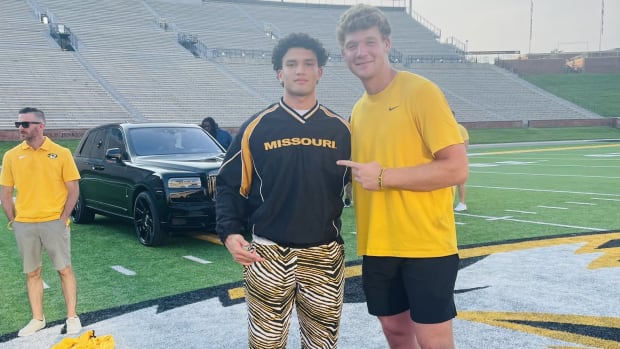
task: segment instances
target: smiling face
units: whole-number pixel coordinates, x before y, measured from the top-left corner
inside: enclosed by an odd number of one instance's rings
[[[284,89],[284,94],[285,102],[288,98],[309,97],[316,97],[316,86],[323,73],[323,69],[319,66],[316,54],[311,50],[303,48],[298,48],[294,47],[289,49],[283,57],[282,62],[282,69],[277,71],[277,76],[283,85]]]
[[[342,50],[342,54],[351,72],[364,82],[371,80],[376,77],[380,76],[382,73],[390,71],[390,63],[388,58],[388,54],[391,47],[390,37],[384,38],[376,25],[367,29],[359,30],[348,33],[345,36]]]

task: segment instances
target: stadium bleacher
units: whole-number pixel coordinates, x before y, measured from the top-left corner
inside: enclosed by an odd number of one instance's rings
[[[10,128],[18,110],[24,106],[36,106],[46,111],[49,121],[50,128],[73,128],[77,125],[83,128],[98,125],[103,120],[124,120],[131,119],[131,115],[121,108],[115,99],[95,80],[82,67],[74,56],[60,50],[50,37],[48,26],[40,22],[32,10],[24,1],[0,1],[0,124],[3,129]]]
[[[46,111],[49,119],[48,128],[88,128],[105,122],[126,121],[173,121],[197,123],[205,116],[215,117],[222,127],[235,128],[251,115],[279,98],[282,91],[273,71],[269,55],[277,39],[291,32],[305,31],[321,40],[334,58],[327,65],[318,90],[320,102],[346,117],[364,89],[340,59],[335,30],[338,17],[345,10],[344,6],[255,1],[123,0],[13,0],[0,3],[0,129],[10,129],[17,110],[25,106],[36,106]],[[444,91],[459,120],[467,122],[545,119],[585,119],[599,116],[541,90],[509,72],[489,64],[467,63],[453,46],[438,41],[435,33],[413,19],[401,8],[384,9],[393,26],[393,48],[406,57],[438,57],[429,61],[411,60],[395,63],[396,67],[418,73],[436,82]],[[62,51],[49,35],[49,26],[40,22],[39,13],[45,13],[55,22],[68,26],[78,43],[77,51]],[[181,33],[197,38],[212,55],[198,57],[179,44],[177,36]],[[226,49],[243,53],[238,58],[226,56]],[[244,50],[265,53],[265,57],[244,55]]]

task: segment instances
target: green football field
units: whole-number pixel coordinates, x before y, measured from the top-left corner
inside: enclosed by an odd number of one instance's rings
[[[602,141],[528,144],[508,146],[488,145],[474,145],[469,148],[470,170],[467,199],[469,210],[456,215],[459,246],[466,247],[547,236],[565,236],[579,233],[601,231],[620,231],[620,141]],[[73,263],[78,282],[78,312],[84,314],[234,282],[241,280],[241,267],[233,262],[223,246],[190,237],[173,238],[165,246],[150,248],[140,245],[134,235],[132,223],[98,216],[93,225],[72,225]],[[6,229],[6,220],[3,215],[0,219],[0,263],[1,268],[0,339],[16,331],[31,319],[20,261],[12,233]],[[48,323],[64,319],[64,305],[58,277],[45,259],[43,277],[48,287],[45,291],[45,312]],[[354,208],[344,210],[343,234],[346,242],[347,261],[358,260],[355,250]],[[128,275],[118,271],[128,270],[136,274]]]

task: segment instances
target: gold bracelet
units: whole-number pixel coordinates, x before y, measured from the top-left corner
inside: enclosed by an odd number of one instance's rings
[[[379,173],[378,179],[378,183],[379,189],[383,189],[383,180],[384,168],[381,168],[380,175]]]

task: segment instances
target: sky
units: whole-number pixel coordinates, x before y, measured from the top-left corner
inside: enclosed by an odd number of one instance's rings
[[[414,10],[431,23],[442,30],[442,42],[451,35],[467,45],[468,51],[509,51],[518,50],[523,54],[530,53],[546,53],[556,50],[567,52],[598,51],[600,47],[603,51],[620,47],[620,0],[367,0],[283,0],[290,2],[345,4],[366,3],[376,5],[408,4],[412,1]],[[601,37],[601,8],[604,1],[603,32]],[[530,42],[530,17],[532,29]]]
[[[567,52],[594,51],[605,50],[620,48],[620,0],[604,0],[603,33],[601,37],[601,0],[413,0],[413,9],[436,26],[442,29],[442,41],[449,36],[454,36],[463,42],[467,42],[469,51],[519,50],[523,53],[546,53],[556,50]],[[532,34],[530,43],[530,17],[532,26]],[[533,11],[530,10],[533,1]]]

